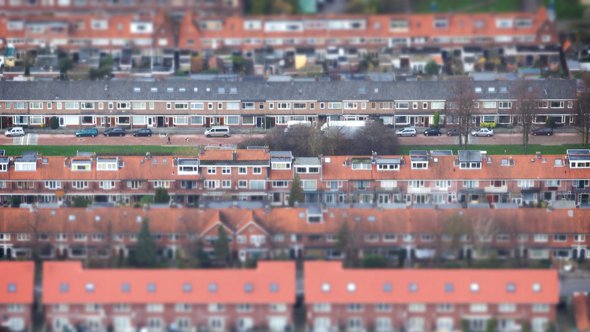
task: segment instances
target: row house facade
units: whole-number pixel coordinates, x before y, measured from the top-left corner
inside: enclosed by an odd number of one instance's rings
[[[84,328],[94,331],[128,331],[145,328],[149,331],[165,331],[171,328],[180,331],[251,331],[257,329],[268,331],[285,331],[292,326],[292,310],[295,300],[295,265],[291,262],[260,262],[256,269],[164,270],[133,270],[83,269],[81,262],[45,262],[43,266],[43,302],[46,326],[52,331],[63,331]]]
[[[289,121],[308,121],[319,126],[329,121],[381,119],[385,124],[399,126],[431,126],[435,112],[439,113],[443,122],[450,126],[459,122],[453,114],[457,98],[449,87],[451,81],[381,82],[341,81],[329,82],[284,82],[242,81],[231,83],[216,81],[164,81],[150,82],[116,81],[103,82],[91,81],[61,82],[0,82],[0,120],[4,126],[49,126],[51,117],[58,117],[60,127],[203,127],[219,125],[268,128],[287,125]],[[500,125],[517,125],[518,119],[519,81],[471,81],[462,85],[464,89],[472,89],[473,110],[472,121],[474,126],[493,122]],[[536,101],[533,124],[543,125],[551,118],[559,125],[575,125],[576,82],[572,80],[538,80],[527,82],[529,93]]]
[[[555,207],[586,207],[590,205],[590,149],[569,149],[566,155],[487,155],[485,151],[460,150],[456,156],[450,151],[437,151],[415,150],[404,156],[342,156],[294,157],[290,151],[269,151],[263,147],[240,149],[215,146],[203,149],[197,156],[97,156],[91,153],[81,153],[75,157],[41,156],[33,152],[20,156],[0,156],[0,201],[5,207],[16,202],[26,203],[71,204],[77,198],[87,199],[92,203],[108,203],[122,205],[137,205],[144,195],[153,195],[157,188],[165,188],[172,197],[172,202],[182,206],[199,206],[211,201],[256,201],[274,206],[287,205],[294,177],[299,177],[304,194],[303,202],[332,206],[395,207],[420,206],[433,207],[482,205],[487,206],[510,204],[516,206],[527,206],[544,204]]]
[[[305,262],[305,304],[308,312],[307,323],[309,330],[318,332],[339,331],[452,331],[464,329],[471,331],[486,331],[490,324],[497,331],[524,331],[527,325],[533,332],[544,332],[556,318],[555,306],[559,298],[559,285],[556,270],[418,270],[365,270],[343,269],[339,262]]]
[[[157,55],[157,51],[174,47],[173,24],[164,12],[157,11],[103,14],[60,13],[53,15],[44,15],[40,14],[28,15],[22,14],[0,15],[0,49],[11,45],[20,51],[30,49],[43,48],[60,49],[74,52],[90,48],[119,55],[124,48],[134,48],[150,55]]]
[[[205,252],[212,254],[222,227],[227,235],[231,257],[242,262],[266,258],[323,259],[362,258],[369,255],[379,255],[395,263],[440,260],[519,259],[523,262],[543,260],[584,260],[590,258],[590,213],[585,209],[543,209],[539,208],[465,209],[396,209],[336,208],[321,210],[302,208],[245,209],[236,207],[218,209],[108,208],[30,208],[5,208],[0,210],[0,259],[30,258],[100,260],[128,258],[135,250],[138,235],[143,221],[147,220],[156,243],[158,256],[164,260],[189,259],[198,244]],[[338,236],[347,227],[349,234],[345,252],[341,252]]]
[[[35,267],[33,262],[0,262],[0,327],[6,328],[10,331],[32,331],[32,311],[34,299],[33,288]]]
[[[223,18],[195,18],[189,14],[184,16],[179,33],[179,47],[189,49],[214,51],[222,48],[245,51],[269,47],[278,49],[293,50],[300,48],[315,48],[323,53],[330,48],[352,48],[363,52],[385,48],[437,46],[487,45],[492,46],[511,44],[533,44],[549,45],[558,43],[557,35],[551,11],[541,7],[538,11],[530,13],[485,13],[472,14],[450,13],[399,15],[347,15],[300,17],[277,16],[253,17],[238,16]]]

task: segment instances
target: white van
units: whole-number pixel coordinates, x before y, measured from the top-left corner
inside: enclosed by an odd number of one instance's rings
[[[217,136],[218,137],[227,137],[231,136],[230,130],[228,126],[211,126],[213,127],[207,129],[205,132],[205,136],[208,137],[213,137]]]
[[[22,127],[11,127],[13,128],[8,128],[5,132],[5,136],[9,137],[18,136],[24,136],[25,134],[25,133]]]

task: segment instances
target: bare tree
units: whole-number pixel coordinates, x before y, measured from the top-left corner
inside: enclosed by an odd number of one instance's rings
[[[441,236],[438,237],[439,241],[439,255],[450,252],[457,255],[462,249],[461,239],[465,235],[470,234],[469,224],[462,214],[454,214],[445,220],[441,227]],[[443,258],[442,256],[438,258]]]
[[[468,144],[472,116],[475,110],[475,104],[477,99],[472,82],[468,78],[463,78],[455,81],[452,81],[450,85],[451,97],[447,106],[447,111],[457,119],[459,126],[459,145],[462,146]]]
[[[491,244],[498,233],[498,230],[493,217],[488,216],[481,214],[472,221],[473,242],[474,244],[474,251],[479,255],[485,253],[491,249]]]
[[[522,128],[522,142],[524,149],[525,154],[528,150],[529,136],[534,118],[535,114],[536,104],[540,95],[538,89],[538,87],[524,80],[520,80],[514,83],[514,92],[516,100],[513,110],[519,117]]]
[[[583,77],[583,89],[578,95],[576,105],[578,118],[578,122],[582,130],[582,144],[589,144],[590,118],[590,74],[585,74]]]

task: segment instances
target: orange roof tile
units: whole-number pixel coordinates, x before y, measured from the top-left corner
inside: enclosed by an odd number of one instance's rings
[[[588,297],[586,294],[578,293],[573,295],[574,315],[575,315],[577,331],[584,332],[590,331],[590,319],[589,317],[590,313],[588,305]]]
[[[132,303],[185,303],[194,304],[223,303],[227,304],[246,303],[260,304],[277,303],[293,304],[295,300],[295,267],[293,262],[259,262],[257,269],[221,269],[187,270],[165,269],[151,270],[113,269],[83,269],[80,262],[45,262],[43,268],[43,304],[70,303]],[[122,284],[128,284],[130,288],[129,292],[122,291]],[[152,293],[148,289],[149,284],[155,284],[155,289]],[[209,291],[211,284],[215,284],[216,291]],[[63,291],[62,284],[67,284],[68,291]],[[246,289],[246,283],[252,286],[251,292]]]
[[[0,262],[0,304],[6,304],[10,303],[21,304],[33,304],[34,288],[34,262]]]
[[[559,285],[556,270],[550,270],[419,270],[405,269],[401,270],[385,269],[343,269],[340,262],[321,262],[305,262],[304,270],[306,303],[313,303],[432,303],[514,303],[518,304],[541,303],[557,304],[559,297]],[[506,286],[511,283],[515,286],[514,292],[508,291]],[[453,291],[445,291],[446,284],[452,284]],[[391,285],[391,291],[384,290],[386,284]],[[416,284],[415,292],[411,290],[410,284]],[[535,291],[535,283],[540,285],[539,291]],[[472,291],[472,287],[477,287],[477,291]]]

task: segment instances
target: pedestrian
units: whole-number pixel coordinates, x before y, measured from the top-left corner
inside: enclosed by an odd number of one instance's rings
[[[167,144],[171,144],[171,139],[170,135],[167,135]]]
[[[188,143],[189,143],[189,138],[187,138],[189,137],[185,138],[185,142]]]

